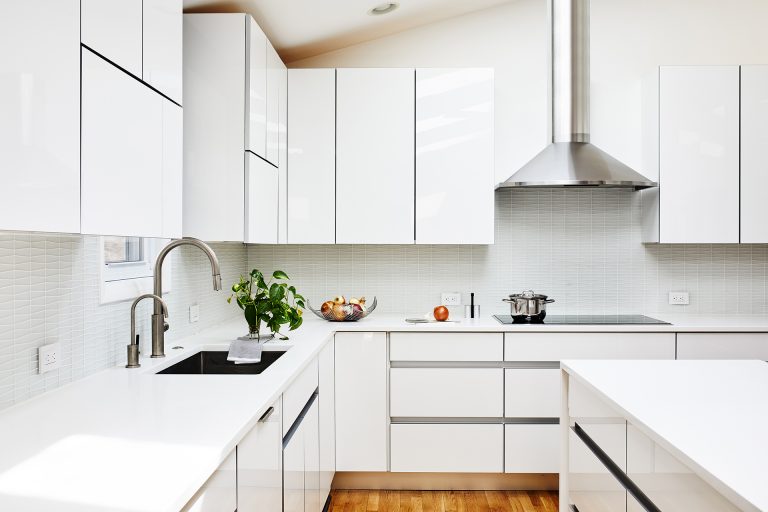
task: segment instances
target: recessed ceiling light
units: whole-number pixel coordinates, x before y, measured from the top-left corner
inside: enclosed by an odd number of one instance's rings
[[[399,3],[395,2],[388,2],[379,5],[369,10],[368,13],[370,15],[381,15],[389,13],[395,10],[399,7]]]

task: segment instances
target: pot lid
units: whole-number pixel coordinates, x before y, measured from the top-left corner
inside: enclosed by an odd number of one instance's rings
[[[513,294],[509,295],[510,300],[511,299],[544,300],[548,298],[548,295],[538,294],[531,290],[526,290],[521,293],[517,294]]]

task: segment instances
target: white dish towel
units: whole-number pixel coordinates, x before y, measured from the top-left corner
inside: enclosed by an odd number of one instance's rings
[[[257,340],[242,340],[238,339],[231,343],[228,355],[227,360],[236,364],[252,364],[259,363],[261,359],[263,345],[264,344]]]

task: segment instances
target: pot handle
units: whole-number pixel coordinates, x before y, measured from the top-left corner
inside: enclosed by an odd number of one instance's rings
[[[555,302],[555,299],[545,299],[547,300],[542,301],[546,304]]]
[[[514,300],[512,299],[506,298],[501,300],[504,302],[514,302]]]

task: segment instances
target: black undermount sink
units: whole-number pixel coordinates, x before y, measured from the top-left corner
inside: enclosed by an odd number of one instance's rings
[[[261,362],[250,364],[236,364],[227,360],[228,351],[202,351],[156,373],[159,374],[197,374],[201,375],[224,374],[249,375],[260,374],[286,352],[282,350],[269,351],[263,350]]]

